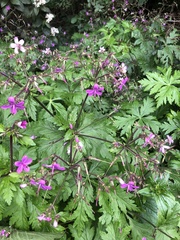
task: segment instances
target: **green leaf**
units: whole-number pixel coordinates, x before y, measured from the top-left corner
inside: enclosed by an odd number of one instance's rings
[[[33,140],[29,137],[27,136],[23,136],[23,137],[18,139],[19,143],[26,146],[35,146],[36,145]]]
[[[157,102],[157,107],[167,103],[167,102],[171,104],[174,102],[179,106],[180,104],[180,97],[179,88],[177,87],[177,83],[179,86],[180,82],[180,71],[175,71],[173,76],[172,73],[172,68],[170,67],[167,69],[158,68],[159,72],[150,72],[146,73],[147,78],[139,81],[145,89],[143,90],[147,91],[150,91],[150,95],[155,95],[155,98]]]
[[[1,8],[2,8],[8,4],[8,0],[2,0],[1,3]]]
[[[36,121],[36,114],[37,110],[36,108],[37,104],[32,98],[32,96],[29,96],[26,100],[25,102],[27,114],[35,121]]]
[[[16,194],[13,192],[17,191],[16,187],[14,183],[19,182],[19,176],[18,178],[13,176],[7,176],[3,178],[2,179],[0,183],[0,189],[1,195],[5,202],[9,205],[12,203],[12,199],[14,198],[14,194]]]
[[[11,0],[11,4],[16,5],[21,5],[21,4],[20,0]]]
[[[128,218],[130,223],[132,234],[132,239],[134,240],[138,240],[144,238],[142,237],[146,237],[148,240],[152,240],[155,239],[151,236],[153,236],[154,228],[153,229],[152,225],[144,223],[140,223],[136,221],[129,217]]]
[[[73,227],[76,228],[77,228],[78,234],[79,235],[83,234],[82,233],[85,229],[85,222],[86,224],[89,220],[90,219],[94,220],[94,217],[91,205],[87,204],[84,200],[79,200],[77,208],[73,213],[71,217],[71,219],[74,219],[74,222]]]
[[[119,226],[118,222],[113,222],[115,223],[111,223],[107,226],[106,231],[106,233],[101,231],[100,234],[101,238],[104,240],[115,240],[119,239],[117,240],[122,240],[127,239],[127,236],[130,232],[131,228],[130,226],[126,227],[121,230],[120,226]]]
[[[160,130],[159,129],[160,124],[159,123],[153,115],[152,117],[152,113],[155,111],[154,104],[153,100],[151,98],[147,98],[143,100],[143,104],[139,102],[135,101],[134,103],[127,107],[129,109],[125,111],[127,112],[127,114],[123,114],[123,116],[115,116],[114,119],[115,119],[113,125],[119,129],[121,130],[121,135],[122,135],[131,131],[136,121],[139,124],[137,125],[143,126],[145,125],[151,128],[154,133],[156,133]],[[118,114],[121,115],[121,112]]]
[[[8,239],[11,240],[65,240],[67,239],[63,237],[66,235],[58,233],[54,233],[44,232],[46,233],[41,232],[25,231],[20,231],[16,229],[12,229],[10,236]],[[8,233],[10,229],[6,227],[2,226],[4,227],[0,227],[1,231],[3,229],[5,229]]]

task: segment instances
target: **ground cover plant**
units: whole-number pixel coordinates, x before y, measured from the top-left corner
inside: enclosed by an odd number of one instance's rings
[[[59,28],[49,24],[56,15],[49,10],[54,1],[47,1],[48,9],[43,1],[35,1],[35,14],[46,10],[49,15],[44,14],[45,20],[40,23],[42,32],[27,31],[24,38],[13,31],[3,34],[5,27],[1,28],[2,39],[0,43],[0,134],[1,138],[0,151],[0,238],[5,239],[57,239],[104,240],[108,239],[159,240],[180,239],[180,218],[179,187],[180,156],[179,145],[180,118],[179,108],[180,104],[179,31],[174,25],[168,26],[167,17],[163,19],[161,15],[152,18],[138,5],[139,11],[130,18],[128,12],[132,5],[125,0],[123,7],[114,1],[108,2],[112,9],[111,13],[98,2],[87,1],[89,8],[93,5],[95,15],[99,14],[98,9],[104,9],[107,15],[106,22],[102,23],[100,13],[98,23],[94,25],[93,18],[83,27],[79,25],[79,31],[66,38],[67,42],[58,41]],[[4,17],[8,16],[15,5],[12,15],[25,4],[30,9],[31,1],[18,1],[3,1]],[[85,9],[73,18],[72,23],[81,22],[82,12],[93,15],[90,11]],[[117,16],[122,13],[124,18]]]

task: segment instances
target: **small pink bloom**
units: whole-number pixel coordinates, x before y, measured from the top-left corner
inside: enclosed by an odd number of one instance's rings
[[[120,84],[118,88],[119,88],[121,92],[122,89],[125,85],[128,80],[129,80],[128,77],[126,77],[122,79]]]
[[[8,11],[11,9],[10,5],[7,5],[6,8],[7,12]]]
[[[17,125],[19,127],[23,129],[26,129],[27,123],[27,121],[23,120],[25,121],[18,122]]]
[[[46,216],[45,214],[40,214],[42,215],[38,216],[38,220],[41,221],[46,221],[50,222],[52,219],[51,218]]]
[[[46,185],[46,181],[42,179],[41,179],[37,182],[33,179],[31,179],[30,182],[31,185],[35,185],[38,186],[38,190],[41,189],[46,190],[50,190],[53,188],[50,186]]]
[[[153,147],[153,142],[152,144],[151,139],[152,139],[156,136],[152,133],[150,133],[145,139],[145,144],[144,142],[143,147],[146,147],[148,144]]]
[[[55,162],[50,165],[44,165],[46,164],[42,165],[47,168],[51,168],[52,170],[52,174],[53,174],[55,170],[62,171],[66,170],[64,169],[66,168],[61,166],[57,163]]]

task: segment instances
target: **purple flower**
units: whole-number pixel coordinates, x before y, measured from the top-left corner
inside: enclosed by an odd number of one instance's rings
[[[11,96],[8,98],[9,105],[2,105],[1,107],[2,109],[6,109],[10,108],[10,110],[12,114],[16,114],[17,112],[17,110],[23,110],[25,109],[24,102],[25,101],[16,102],[15,98]]]
[[[41,66],[41,70],[43,70],[43,71],[47,69],[48,68],[48,64],[46,63]]]
[[[19,53],[19,49],[21,52],[25,52],[26,51],[24,47],[23,48],[24,40],[23,39],[19,40],[18,41],[18,37],[14,37],[14,43],[11,43],[10,46],[12,48],[14,48],[14,53],[17,54]]]
[[[3,28],[1,26],[0,31],[0,33],[3,32]]]
[[[15,166],[19,167],[17,169],[17,173],[21,173],[22,171],[29,172],[30,170],[29,166],[27,165],[31,164],[32,160],[30,157],[29,159],[26,155],[22,157],[21,161],[17,161],[13,164],[15,164]]]
[[[51,168],[52,170],[52,174],[53,174],[55,170],[64,171],[65,169],[65,167],[61,167],[58,163],[54,162],[56,163],[52,163],[51,165],[44,165],[46,164],[42,165],[47,168]]]
[[[103,91],[104,91],[104,87],[100,87],[97,83],[95,84],[94,85],[92,89],[87,89],[86,92],[88,95],[88,96],[92,96],[96,97],[96,95],[99,96],[101,96]]]
[[[122,79],[120,84],[118,88],[119,88],[121,91],[124,85],[125,87],[126,82],[128,81],[128,77]]]
[[[23,129],[26,129],[27,123],[27,121],[23,120],[25,121],[18,122],[17,125],[19,127]]]
[[[52,219],[51,218],[46,216],[45,214],[40,214],[42,215],[38,216],[38,220],[41,221],[46,221],[50,222]]]
[[[134,190],[140,187],[136,186],[135,186],[133,181],[128,181],[130,182],[126,184],[125,182],[123,183],[121,183],[121,188],[127,188],[127,192],[130,191],[136,191]]]
[[[62,71],[62,69],[57,67],[57,69],[56,67],[54,72],[57,73],[61,73]]]
[[[151,139],[152,139],[156,136],[152,133],[150,133],[145,139],[145,144],[144,142],[143,147],[145,147],[149,144],[151,146],[153,146],[153,142],[152,144]]]
[[[145,237],[143,237],[142,240],[147,240],[147,238]]]
[[[7,5],[6,8],[7,12],[8,11],[11,9],[10,5]]]
[[[46,41],[44,39],[40,39],[39,44],[41,45]]]
[[[38,186],[38,190],[41,189],[46,190],[50,190],[53,188],[50,186],[46,185],[46,181],[42,179],[41,179],[37,182],[33,179],[31,179],[30,184],[33,185],[37,185]]]

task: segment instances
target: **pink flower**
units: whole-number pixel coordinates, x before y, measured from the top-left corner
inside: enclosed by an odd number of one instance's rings
[[[46,181],[42,179],[41,179],[37,182],[33,179],[31,179],[30,184],[35,185],[39,186],[38,187],[38,191],[41,189],[46,190],[50,190],[53,188],[50,186],[46,185]]]
[[[145,144],[144,142],[143,147],[145,147],[149,144],[151,146],[153,146],[153,142],[152,144],[151,139],[152,139],[156,136],[152,133],[150,133],[145,139]]]
[[[100,87],[97,83],[95,84],[94,85],[92,89],[87,89],[86,92],[88,95],[88,96],[92,96],[96,97],[96,95],[99,96],[101,96],[103,91],[104,91],[104,87]]]
[[[7,12],[11,9],[10,5],[7,5],[6,8]]]
[[[51,218],[46,216],[45,214],[40,214],[42,215],[38,216],[38,220],[41,221],[46,221],[50,222],[52,219]]]
[[[15,166],[19,167],[17,169],[17,173],[21,173],[22,171],[29,172],[30,170],[29,166],[27,165],[31,164],[32,160],[30,157],[29,159],[26,155],[22,157],[21,161],[17,161],[13,164],[15,164]]]
[[[123,183],[121,183],[121,188],[127,188],[127,192],[130,191],[136,191],[134,190],[140,187],[136,186],[135,186],[133,181],[128,181],[130,182],[126,184],[125,182]]]
[[[64,171],[65,169],[66,168],[61,166],[57,163],[55,162],[50,165],[44,165],[46,164],[42,165],[45,166],[47,168],[51,168],[52,170],[52,174],[53,174],[55,170]]]
[[[118,88],[119,88],[121,91],[124,85],[125,87],[126,82],[129,80],[127,76],[126,78],[124,78],[122,79],[120,84]]]
[[[17,125],[19,127],[23,129],[26,129],[27,123],[27,121],[23,120],[25,121],[18,122]]]
[[[2,105],[1,108],[4,109],[10,109],[10,110],[12,114],[16,114],[17,112],[17,110],[23,110],[25,109],[24,102],[25,101],[16,102],[15,98],[11,96],[8,98],[9,105]]]
[[[16,43],[11,43],[10,46],[12,48],[14,48],[14,53],[17,54],[19,53],[19,49],[21,52],[25,52],[26,51],[24,47],[23,48],[24,41],[22,38],[19,42],[18,37],[14,37],[14,42]]]

